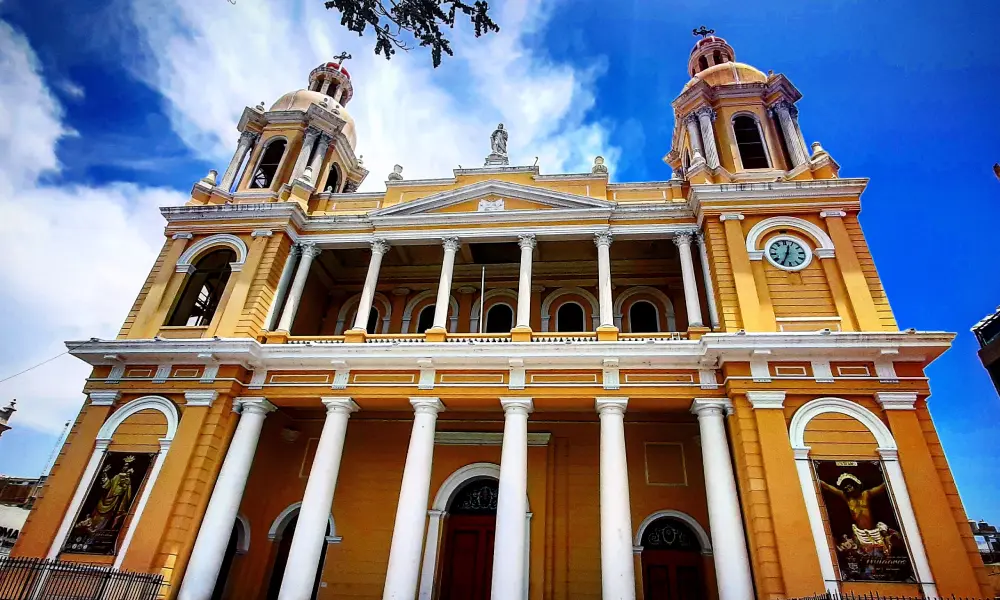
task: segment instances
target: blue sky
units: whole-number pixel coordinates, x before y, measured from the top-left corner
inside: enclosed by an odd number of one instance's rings
[[[162,225],[156,206],[183,202],[192,184],[210,168],[223,170],[236,143],[235,123],[243,109],[302,86],[310,68],[346,47],[357,91],[350,108],[358,123],[359,149],[372,173],[363,189],[377,189],[397,161],[408,178],[447,176],[457,164],[478,165],[488,151],[487,135],[502,120],[510,132],[512,159],[550,173],[586,170],[597,153],[607,157],[615,181],[669,179],[670,170],[660,159],[669,148],[673,120],[669,104],[685,82],[692,28],[705,23],[731,42],[741,62],[786,74],[803,93],[799,117],[807,141],[820,140],[848,176],[872,178],[863,200],[862,223],[900,327],[959,332],[953,349],[931,366],[931,409],[970,516],[1000,522],[1000,401],[979,363],[969,327],[1000,303],[1000,281],[994,274],[995,223],[1000,222],[1000,185],[990,168],[1000,157],[1000,125],[994,115],[1000,47],[995,41],[1000,5],[994,2],[909,0],[802,2],[775,1],[546,2],[539,11],[517,2],[494,2],[502,33],[482,41],[456,30],[456,55],[435,71],[421,50],[388,62],[370,55],[369,39],[344,34],[320,0],[108,0],[0,0],[0,156],[0,244],[0,305],[10,337],[0,344],[0,378],[61,352],[61,340],[114,336],[154,258]],[[20,398],[14,429],[0,438],[0,472],[27,476],[43,469],[63,422],[76,414],[87,369],[68,356],[0,385],[0,399]]]

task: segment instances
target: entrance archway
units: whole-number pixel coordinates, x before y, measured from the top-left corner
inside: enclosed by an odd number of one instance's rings
[[[237,555],[245,554],[249,547],[249,524],[245,517],[238,515],[227,547],[212,596],[210,600],[222,600],[228,597],[227,589],[234,560]]]
[[[294,534],[301,502],[286,507],[275,520],[268,532],[268,538],[276,544],[268,583],[267,600],[277,600],[288,557],[292,539]],[[311,598],[316,599],[319,584],[324,566],[327,547],[329,543],[339,542],[341,538],[336,536],[335,526],[332,515],[329,516],[325,540],[327,544],[323,547],[314,581]]]
[[[490,600],[496,518],[497,502],[499,496],[498,479],[482,478],[466,482],[452,497],[449,503],[442,544],[440,600]]]
[[[706,600],[708,596],[704,568],[704,555],[710,552],[708,538],[704,531],[690,516],[670,511],[663,511],[647,518],[640,526],[638,537],[641,548],[642,579],[644,600]]]

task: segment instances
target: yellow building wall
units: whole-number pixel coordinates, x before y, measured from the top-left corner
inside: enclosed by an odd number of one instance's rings
[[[172,240],[168,238],[165,242],[153,265],[128,314],[118,334],[118,339],[123,339],[128,337],[131,330],[156,276],[165,266],[164,259],[168,253]],[[174,265],[167,265],[167,268],[173,268]]]

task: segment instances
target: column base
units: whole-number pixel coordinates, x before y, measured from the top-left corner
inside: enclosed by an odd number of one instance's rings
[[[367,332],[363,329],[351,329],[344,332],[345,339],[345,343],[364,343],[366,338]]]
[[[511,330],[512,342],[530,342],[532,337],[532,329],[528,326],[518,326]]]
[[[447,329],[440,327],[435,327],[425,331],[425,342],[438,342],[442,343],[446,341],[447,335]]]
[[[702,326],[697,326],[695,327],[689,327],[687,332],[690,340],[698,340],[704,335],[711,332],[710,328]]]
[[[290,336],[289,332],[284,330],[269,331],[265,335],[265,343],[274,344],[283,344],[287,343]]]
[[[598,341],[618,341],[618,337],[619,331],[617,327],[608,325],[602,325],[597,328]]]

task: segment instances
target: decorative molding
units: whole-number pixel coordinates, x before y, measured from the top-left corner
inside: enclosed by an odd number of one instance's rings
[[[437,431],[435,435],[435,444],[447,446],[502,446],[503,436],[502,432],[473,432],[451,431]],[[528,447],[547,446],[551,439],[551,433],[527,433],[527,443]]]
[[[608,247],[612,244],[613,240],[613,236],[611,230],[607,229],[608,230],[601,231],[594,234],[594,241],[595,245],[599,247],[604,246]]]
[[[719,220],[723,222],[732,220],[736,220],[741,221],[746,217],[741,213],[724,213],[719,216]]]
[[[634,540],[634,548],[639,548],[641,553],[641,541],[646,529],[654,522],[661,518],[671,518],[679,520],[688,526],[697,537],[701,550],[702,556],[710,556],[713,554],[711,541],[710,537],[704,528],[695,518],[688,514],[680,511],[667,509],[669,510],[660,510],[648,515],[639,525]]]
[[[249,251],[244,241],[236,235],[225,233],[219,233],[201,239],[190,246],[183,252],[176,265],[176,272],[183,273],[190,273],[189,268],[194,266],[193,263],[206,251],[217,246],[227,246],[235,251],[237,259],[234,264],[242,266],[245,262]]]
[[[876,392],[875,398],[883,410],[914,410],[918,397],[917,392]]]
[[[755,410],[760,409],[782,409],[786,395],[786,391],[772,391],[752,390],[746,392],[747,398]]]
[[[811,363],[814,379],[820,383],[834,383],[834,377],[831,366],[830,361],[826,360],[813,360]]]
[[[187,406],[211,406],[214,401],[218,398],[219,394],[216,390],[199,390],[197,391],[185,391],[184,394]]]
[[[616,390],[620,389],[620,378],[619,361],[615,358],[608,358],[603,361],[602,378],[603,388],[607,390]]]
[[[193,234],[190,232],[180,232],[173,234],[172,239],[175,240],[189,240],[193,239]]]
[[[880,449],[896,449],[896,443],[891,433],[887,427],[875,414],[858,404],[842,398],[832,397],[827,397],[811,400],[798,409],[792,417],[789,427],[789,438],[793,448],[806,448],[804,437],[806,427],[810,420],[821,414],[834,413],[845,415],[853,418],[862,423],[873,434]]]
[[[121,396],[121,391],[89,391],[90,405],[93,406],[111,406],[119,400]]]
[[[727,398],[695,398],[690,408],[690,412],[700,417],[704,415],[712,415],[727,416],[733,413],[733,406],[731,401]]]
[[[274,232],[270,229],[256,229],[251,232],[251,237],[255,238],[262,237],[272,237]]]
[[[751,260],[760,260],[764,253],[757,249],[758,242],[765,232],[777,228],[796,229],[809,235],[817,248],[828,251],[831,257],[834,250],[833,241],[826,232],[816,225],[801,218],[782,216],[778,216],[765,219],[754,225],[747,234],[746,241],[746,251],[751,254]],[[808,250],[810,245],[806,244],[802,246]]]
[[[825,210],[820,212],[820,217],[825,219],[832,217],[838,217],[842,218],[847,216],[846,212],[842,210]]]
[[[152,380],[152,383],[156,384],[160,384],[164,383],[168,380],[172,370],[172,364],[161,364],[158,365]]]
[[[283,509],[272,523],[268,531],[267,537],[271,542],[281,540],[285,529],[291,521],[293,517],[297,517],[302,502],[296,502]],[[342,541],[342,538],[337,536],[335,522],[332,513],[328,516],[328,522],[327,533],[325,537],[326,543],[338,543]]]
[[[117,428],[130,416],[144,410],[155,410],[162,413],[165,417],[167,422],[167,431],[161,439],[166,440],[173,440],[179,421],[179,415],[175,406],[171,401],[161,396],[144,396],[131,401],[122,406],[111,415],[98,432],[97,439],[110,441]]]

